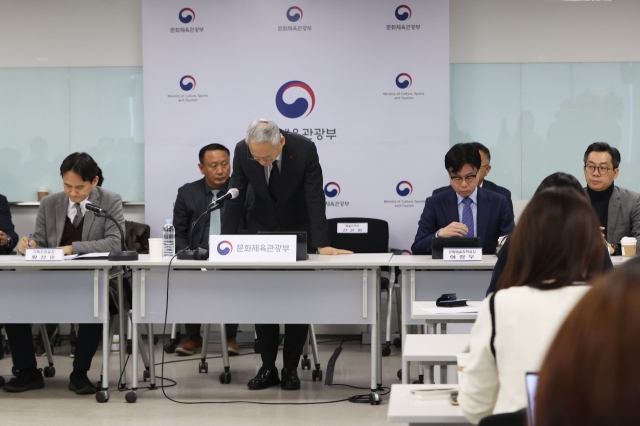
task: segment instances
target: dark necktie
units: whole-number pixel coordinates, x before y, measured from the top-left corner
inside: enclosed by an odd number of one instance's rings
[[[272,164],[272,169],[269,178],[268,185],[268,189],[270,194],[275,201],[277,201],[277,197],[279,182],[279,171],[278,166],[275,160]]]
[[[73,221],[73,225],[76,229],[82,220],[84,218],[83,217],[80,205],[79,203],[75,203],[74,206],[76,209],[76,214]]]
[[[462,218],[462,223],[467,226],[468,230],[466,237],[474,237],[474,224],[473,215],[471,207],[472,200],[466,196],[462,201],[463,205]]]

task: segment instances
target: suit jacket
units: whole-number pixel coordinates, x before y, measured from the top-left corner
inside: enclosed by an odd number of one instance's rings
[[[477,236],[481,238],[483,253],[490,255],[495,254],[499,237],[510,233],[514,225],[514,218],[505,197],[492,191],[477,187]],[[426,199],[424,209],[420,219],[417,233],[411,249],[414,255],[431,254],[431,242],[437,231],[453,222],[460,222],[456,192],[451,188]]]
[[[33,235],[33,239],[36,243],[37,247],[50,248],[59,246],[62,237],[69,204],[69,199],[63,191],[48,196],[42,199],[36,218],[36,226]],[[84,217],[82,237],[82,241],[72,243],[73,254],[81,254],[97,252],[121,251],[121,235],[117,227],[112,221],[105,218],[96,217],[93,212],[87,211]],[[121,198],[118,194],[96,186],[88,198],[90,203],[102,208],[110,213],[118,222],[124,231],[125,223]]]
[[[621,250],[619,243],[623,237],[635,237],[638,241],[636,245],[638,250],[640,250],[640,194],[626,189],[615,186],[609,202],[608,211],[608,217],[606,233],[606,238],[608,242],[616,244],[616,251],[614,254],[619,255]],[[585,188],[586,197],[590,201],[589,196]]]
[[[512,212],[512,215],[514,215],[514,211],[511,196],[511,192],[507,189],[485,179],[483,182],[482,188],[488,190],[495,192],[502,195],[507,199],[510,211]],[[436,195],[436,194],[446,190],[452,186],[446,186],[437,189],[433,191],[432,195]]]
[[[180,188],[174,205],[173,218],[173,224],[175,229],[176,245],[176,252],[185,248],[191,244],[192,223],[206,210],[206,188],[204,176],[203,178],[191,183],[186,184]],[[192,248],[198,247],[206,222],[209,218],[209,216],[200,221],[193,232],[194,237],[197,243]],[[229,185],[228,179],[220,189],[219,196],[223,195],[228,191]],[[220,210],[221,223],[224,219],[227,201],[225,202]]]
[[[246,189],[249,184],[254,188],[255,194],[254,204],[247,211],[247,226],[250,233],[261,231],[307,231],[309,247],[324,247],[330,245],[325,210],[325,198],[323,190],[323,178],[316,147],[312,141],[299,135],[280,130],[286,141],[283,148],[277,202],[271,196],[268,190],[264,169],[257,161],[249,160],[249,151],[244,139],[236,145],[233,162],[233,170],[230,186],[238,189],[240,193],[236,199],[227,201],[226,219],[222,224],[223,234],[237,234],[246,195]]]
[[[7,246],[0,246],[0,255],[6,254],[10,254],[18,243],[19,237],[15,231],[14,226],[12,222],[11,214],[8,202],[6,197],[0,194],[0,230],[7,234],[7,236],[11,238],[11,243]]]

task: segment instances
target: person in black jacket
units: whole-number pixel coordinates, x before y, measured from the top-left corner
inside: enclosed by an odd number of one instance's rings
[[[297,134],[280,130],[274,122],[263,120],[254,120],[247,129],[246,138],[237,144],[234,152],[233,169],[230,187],[239,189],[239,196],[227,202],[224,222],[222,226],[223,234],[238,234],[248,185],[253,187],[255,195],[254,204],[247,210],[247,226],[250,233],[261,231],[306,231],[311,252],[317,251],[321,254],[345,254],[351,252],[330,247],[325,210],[325,196],[323,190],[323,176],[315,144],[308,139]],[[308,331],[308,325],[286,324],[283,354],[284,362],[281,382],[275,365],[279,341],[279,324],[255,325],[262,361],[258,375],[247,384],[250,389],[264,389],[279,383],[284,390],[296,390],[300,388],[300,381],[297,375],[297,368]]]
[[[0,255],[11,254],[18,242],[19,238],[15,231],[8,202],[6,197],[0,194]]]
[[[557,172],[550,175],[544,179],[536,190],[534,196],[544,190],[550,188],[554,188],[567,187],[575,189],[580,194],[584,194],[581,184],[573,175],[561,172]],[[491,281],[486,293],[488,295],[496,291],[496,286],[500,277],[503,272],[507,262],[510,243],[510,236],[508,236],[498,254],[497,262],[493,269]],[[603,271],[607,271],[613,268],[609,253],[605,245],[604,250],[604,266]]]

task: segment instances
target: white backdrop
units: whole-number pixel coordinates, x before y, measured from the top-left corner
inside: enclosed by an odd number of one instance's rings
[[[159,236],[165,219],[172,217],[172,206],[180,186],[201,177],[197,167],[199,148],[213,142],[225,144],[232,153],[236,143],[243,139],[248,124],[255,118],[270,118],[282,128],[308,135],[317,145],[324,176],[328,217],[359,216],[382,218],[390,223],[392,248],[410,249],[426,197],[437,187],[447,184],[443,158],[449,145],[449,0],[351,0],[295,1],[230,0],[192,0],[188,2],[167,0],[143,0],[143,56],[146,148],[145,157],[145,215],[154,236]]]

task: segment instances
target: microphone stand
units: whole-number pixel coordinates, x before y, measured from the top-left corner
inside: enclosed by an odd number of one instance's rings
[[[114,222],[118,229],[120,233],[121,239],[121,251],[114,251],[110,252],[108,257],[108,261],[124,261],[137,260],[139,259],[137,251],[128,251],[126,247],[124,236],[124,232],[120,224],[107,212],[102,213],[94,211],[95,217],[103,217],[108,219]]]
[[[193,248],[195,244],[194,235],[196,224],[206,216],[212,212],[221,208],[224,203],[220,203],[212,206],[208,207],[206,211],[203,213],[193,222],[191,232],[191,242],[188,248],[178,253],[177,258],[180,260],[208,260],[209,254],[209,250],[202,247],[199,247],[194,250]],[[201,234],[200,235],[200,239],[197,241],[201,241],[204,231],[204,226]]]

